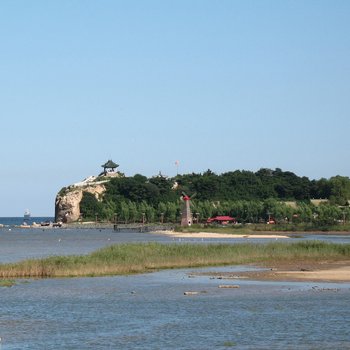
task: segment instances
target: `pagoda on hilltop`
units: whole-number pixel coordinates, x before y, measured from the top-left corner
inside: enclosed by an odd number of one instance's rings
[[[112,176],[117,173],[116,172],[115,169],[120,166],[119,165],[115,163],[111,160],[108,160],[106,163],[101,166],[104,170],[102,174],[104,174],[106,176]]]

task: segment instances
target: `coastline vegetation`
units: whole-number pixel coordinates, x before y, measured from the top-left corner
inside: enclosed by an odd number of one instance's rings
[[[303,241],[305,242],[289,243],[276,242],[265,244],[242,243],[233,245],[229,244],[174,244],[146,243],[133,243],[113,245],[98,250],[88,255],[64,256],[55,256],[39,259],[33,259],[7,264],[0,264],[0,279],[17,278],[77,277],[92,276],[120,275],[150,272],[162,269],[215,266],[220,265],[263,264],[301,261],[318,262],[325,261],[329,262],[350,260],[350,244],[338,244],[315,241]]]
[[[186,232],[190,233],[203,232],[217,233],[234,234],[245,234],[274,233],[318,233],[342,232],[346,233],[350,232],[350,224],[336,225],[317,225],[310,223],[301,223],[297,224],[261,224],[215,225],[210,225],[196,224],[187,227],[177,226],[174,227],[175,232]]]
[[[263,224],[271,220],[282,226],[281,231],[306,231],[310,230],[325,231],[330,229],[344,230],[343,224],[350,222],[350,208],[348,199],[350,198],[350,181],[348,177],[336,176],[329,179],[311,180],[277,168],[273,170],[269,169],[261,169],[255,173],[250,171],[232,171],[218,175],[209,170],[200,174],[185,174],[170,178],[160,175],[148,178],[139,174],[129,177],[123,176],[112,178],[105,184],[106,190],[103,196],[97,199],[92,193],[84,192],[80,203],[81,221],[99,221],[121,223],[180,223],[182,205],[180,198],[183,192],[191,196],[191,208],[195,223],[204,224],[209,217],[220,215],[228,215],[234,217],[241,224]]]

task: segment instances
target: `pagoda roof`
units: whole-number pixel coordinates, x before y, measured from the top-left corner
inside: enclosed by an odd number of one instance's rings
[[[115,163],[111,160],[109,160],[104,164],[101,166],[104,168],[117,168],[119,165]]]

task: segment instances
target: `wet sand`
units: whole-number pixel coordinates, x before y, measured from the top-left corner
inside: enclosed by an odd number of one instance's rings
[[[203,274],[222,279],[246,279],[266,281],[299,281],[322,282],[350,282],[350,261],[326,262],[298,262],[293,262],[276,265],[262,266],[266,268],[266,269],[258,271],[250,271],[235,273],[221,272],[209,273],[203,273]]]
[[[335,265],[325,269],[305,270],[293,271],[275,271],[276,278],[297,280],[312,281],[346,282],[350,282],[350,261],[345,265],[340,267]]]

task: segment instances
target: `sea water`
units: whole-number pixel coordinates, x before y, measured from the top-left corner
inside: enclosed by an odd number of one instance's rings
[[[220,272],[247,270],[253,267],[234,267],[219,267],[208,269],[193,269],[171,270],[139,275],[89,278],[35,279],[19,280],[13,287],[0,287],[0,349],[222,349],[350,349],[350,283],[260,282],[241,279],[233,280],[219,280],[204,276],[193,276],[193,272],[209,270]],[[62,254],[84,254],[110,244],[125,242],[140,242],[157,241],[168,244],[188,242],[209,243],[218,240],[187,240],[179,241],[169,237],[144,233],[116,232],[112,230],[28,229],[2,228],[0,232],[0,262],[18,261],[25,258]],[[236,289],[220,289],[218,284],[232,284],[241,287]],[[197,295],[185,296],[185,291],[196,291]]]
[[[225,349],[232,347],[239,349],[350,349],[350,284],[260,282],[241,280],[224,282],[205,276],[192,277],[195,270],[186,269],[128,276],[85,278],[29,280],[20,282],[11,288],[0,287],[0,323],[1,349]],[[223,283],[239,284],[239,289],[222,289],[217,287]],[[184,296],[185,291],[198,291],[198,295]],[[235,272],[240,268],[230,268]]]
[[[55,218],[51,217],[32,217],[28,219],[24,219],[24,217],[0,217],[0,225],[10,226],[14,226],[21,225],[25,222],[28,224],[46,222],[53,222]]]

